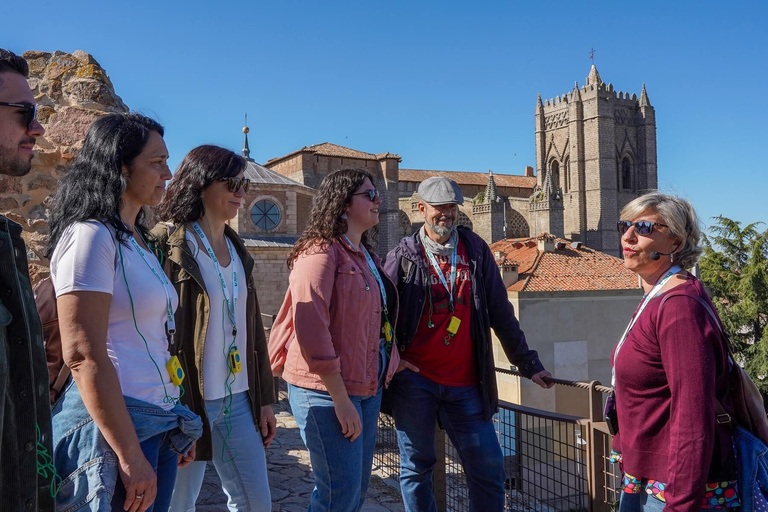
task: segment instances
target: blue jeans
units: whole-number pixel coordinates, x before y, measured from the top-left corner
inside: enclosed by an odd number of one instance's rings
[[[222,483],[222,487],[228,498],[227,507],[230,512],[267,512],[271,510],[271,498],[267,476],[265,452],[261,434],[254,423],[251,405],[247,391],[233,395],[229,424],[231,431],[227,438],[227,422],[223,413],[225,399],[205,400],[205,406],[212,433],[213,462]],[[171,504],[171,512],[194,512],[195,506],[204,478],[206,461],[196,461],[179,470]]]
[[[177,470],[178,454],[170,448],[170,440],[167,434],[163,433],[154,436],[140,443],[143,454],[157,474],[157,497],[147,512],[167,512],[169,507]],[[115,491],[112,500],[112,511],[117,512],[122,512],[126,497],[126,490],[121,478],[118,477],[115,487]]]
[[[504,506],[504,486],[505,474],[502,453],[492,420],[483,419],[482,394],[479,386],[446,386],[438,384],[406,368],[395,375],[390,385],[394,403],[393,410],[401,460],[400,485],[406,512],[436,512],[432,478],[436,459],[435,436],[436,422],[439,418],[462,461],[469,490],[470,512],[491,512],[502,511]]]
[[[340,424],[336,416],[333,401],[328,392],[312,390],[288,384],[290,405],[302,438],[309,452],[315,479],[315,487],[310,500],[308,512],[358,512],[364,504],[369,484],[381,401],[381,387],[375,396],[349,396],[356,408],[362,423],[362,434],[353,442],[343,436]]]

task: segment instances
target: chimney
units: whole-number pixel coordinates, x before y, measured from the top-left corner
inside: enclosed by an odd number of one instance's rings
[[[542,252],[553,252],[555,249],[555,238],[552,234],[544,233],[537,237],[538,246],[538,250]]]
[[[519,268],[519,264],[506,258],[506,253],[501,251],[494,251],[494,257],[500,270],[501,275],[505,288],[507,288],[518,281],[519,277],[518,268]]]
[[[534,168],[531,166],[526,166],[525,169],[525,176],[528,177],[534,177]]]

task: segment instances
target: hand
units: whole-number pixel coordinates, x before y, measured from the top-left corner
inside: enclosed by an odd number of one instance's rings
[[[418,374],[419,370],[420,369],[411,363],[402,359],[401,359],[395,373],[398,373],[404,370],[404,369],[408,369]]]
[[[261,406],[260,425],[260,429],[263,441],[264,449],[268,448],[276,434],[276,420],[274,412],[271,405]]]
[[[349,398],[346,396],[346,400],[334,401],[334,406],[335,412],[341,426],[344,437],[349,438],[351,443],[353,442],[359,437],[362,432],[362,425],[359,414],[356,408]]]
[[[547,382],[544,380],[552,377],[549,371],[544,370],[544,371],[539,372],[532,376],[531,380],[538,385],[544,389],[548,389],[554,386],[554,382]]]
[[[126,490],[126,499],[122,508],[128,512],[145,512],[153,503],[157,494],[157,477],[155,472],[140,450],[137,455],[132,457],[130,460],[119,458],[118,465],[119,475]]]
[[[185,467],[194,461],[196,456],[196,443],[193,443],[186,455],[179,454],[178,459],[178,468],[182,468]]]

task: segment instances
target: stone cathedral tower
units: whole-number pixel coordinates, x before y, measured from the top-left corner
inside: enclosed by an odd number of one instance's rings
[[[576,84],[570,92],[543,102],[539,94],[535,115],[536,163],[539,190],[532,198],[530,216],[535,218],[536,232],[546,232],[584,242],[588,246],[613,255],[619,255],[619,235],[615,227],[622,207],[643,192],[657,187],[656,129],[654,108],[650,104],[644,84],[640,95],[617,92],[610,83],[603,83],[594,64],[583,88]]]

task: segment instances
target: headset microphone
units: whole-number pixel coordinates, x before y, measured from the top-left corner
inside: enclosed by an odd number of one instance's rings
[[[660,259],[661,255],[669,255],[673,254],[674,251],[669,253],[666,253],[654,251],[650,252],[649,256],[652,260],[656,261]]]

